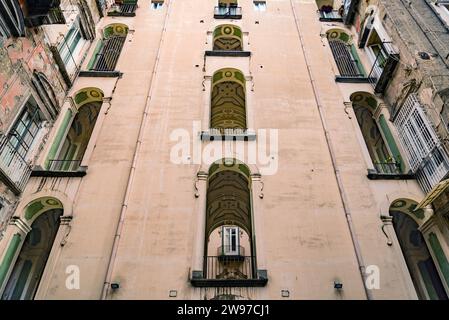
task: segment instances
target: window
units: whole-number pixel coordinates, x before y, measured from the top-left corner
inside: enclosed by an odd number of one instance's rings
[[[266,11],[266,1],[255,1],[253,2],[254,6],[254,9],[257,11]]]
[[[408,156],[412,170],[416,173],[417,179],[420,183],[423,189],[427,192],[443,178],[449,171],[449,159],[446,153],[442,147],[438,137],[426,116],[425,112],[416,95],[412,94],[408,98],[398,113],[395,122],[401,141]]]
[[[82,38],[80,27],[79,15],[65,36],[63,41],[60,44],[58,48],[61,57],[66,67],[67,67],[73,63],[74,65],[76,62],[76,53],[78,46],[81,42],[80,41]]]
[[[161,1],[153,1],[155,0],[151,1],[151,7],[153,10],[157,10],[162,8],[163,7],[163,3],[165,2]]]
[[[226,255],[235,255],[239,254],[239,242],[240,238],[239,229],[238,227],[223,227],[222,235],[223,249],[223,254]]]
[[[21,158],[25,159],[27,154],[31,147],[36,137],[41,126],[43,120],[39,109],[35,103],[27,102],[22,112],[16,121],[14,125],[10,131],[8,135],[9,137],[8,142],[15,150],[19,154]]]

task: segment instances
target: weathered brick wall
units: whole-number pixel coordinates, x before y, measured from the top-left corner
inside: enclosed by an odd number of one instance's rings
[[[397,110],[403,103],[409,92],[418,91],[421,100],[427,109],[429,116],[443,139],[447,134],[440,117],[440,113],[448,124],[449,122],[449,62],[448,58],[449,50],[449,29],[432,8],[428,0],[414,0],[410,6],[407,1],[401,0],[394,1],[388,0],[373,1],[362,1],[359,12],[363,13],[365,7],[369,4],[379,4],[380,16],[383,20],[383,24],[393,41],[400,51],[400,62],[385,96],[386,101],[391,105],[393,110]]]

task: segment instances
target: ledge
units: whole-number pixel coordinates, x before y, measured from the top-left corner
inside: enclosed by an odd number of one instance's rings
[[[263,287],[267,285],[268,279],[268,275],[267,270],[262,270],[258,269],[257,272],[258,278],[254,279],[204,279],[202,271],[192,271],[192,277],[190,280],[192,286],[197,287]]]
[[[214,18],[217,19],[242,19],[242,14],[231,15],[223,14],[224,15],[220,14],[214,14]]]
[[[122,73],[118,71],[101,71],[90,70],[86,71],[80,71],[79,74],[80,77],[112,77],[110,78],[117,77],[121,77],[123,73]]]
[[[32,178],[33,177],[84,177],[87,173],[87,166],[82,166],[77,169],[79,170],[73,171],[52,171],[43,169],[39,166],[40,167],[35,167],[31,173]]]
[[[190,279],[192,286],[197,287],[263,287],[267,285],[268,279],[229,279]]]
[[[371,169],[368,169],[368,173],[367,175],[368,179],[373,180],[410,180],[415,179],[415,177],[412,173],[392,174],[379,173],[375,170]]]
[[[212,51],[208,50],[210,51],[205,51],[205,56],[211,56],[230,57],[247,57],[251,56],[251,52],[249,51],[242,51],[222,50],[214,50]]]
[[[319,21],[324,22],[343,22],[343,18],[339,17],[341,18],[331,18],[321,17],[320,16]]]
[[[132,17],[136,16],[136,13],[134,12],[109,12],[108,11],[107,16],[117,17],[121,16],[122,17]]]
[[[376,79],[372,78],[364,77],[350,77],[337,75],[336,77],[335,75],[335,81],[339,83],[371,83],[376,82]]]
[[[255,141],[256,139],[256,134],[255,132],[235,133],[215,134],[208,131],[203,131],[200,135],[200,139],[203,141]]]

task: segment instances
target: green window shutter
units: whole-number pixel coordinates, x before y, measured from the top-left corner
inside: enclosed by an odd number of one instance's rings
[[[388,145],[396,162],[400,164],[400,168],[403,173],[405,170],[405,165],[401,155],[398,147],[392,133],[391,132],[386,120],[383,114],[381,114],[379,118],[379,122],[380,126],[385,138]]]
[[[59,129],[52,145],[46,159],[44,166],[48,169],[50,162],[49,160],[51,160],[55,158],[57,152],[62,141],[65,136],[66,130],[72,118],[72,110],[68,109],[62,121],[61,125]]]
[[[2,286],[10,267],[17,250],[19,247],[21,240],[21,235],[17,233],[12,238],[5,255],[0,265],[0,287]]]
[[[432,233],[429,234],[429,241],[441,271],[443,274],[445,282],[449,285],[449,263],[436,234],[432,232]]]
[[[366,76],[366,73],[364,68],[362,64],[361,65],[361,61],[356,49],[357,48],[353,45],[351,45],[350,48],[351,53],[353,58],[356,62],[359,72],[364,76]]]

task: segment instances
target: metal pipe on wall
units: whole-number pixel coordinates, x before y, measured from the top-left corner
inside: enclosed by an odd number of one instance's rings
[[[321,124],[324,131],[327,145],[331,159],[334,172],[345,214],[358,265],[367,299],[372,300],[373,299],[372,294],[366,286],[366,275],[364,261],[362,255],[360,246],[352,220],[352,217],[345,189],[342,180],[337,162],[332,140],[328,128],[324,113],[320,96],[313,75],[304,43],[304,39],[299,24],[298,19],[294,5],[293,0],[290,0],[290,2],[301,47],[301,48],[307,68],[308,73],[312,86],[315,101],[320,117]]]
[[[164,41],[167,26],[172,4],[173,4],[174,0],[168,1],[167,11],[164,19],[164,23],[160,40],[152,74],[149,84],[145,108],[140,125],[138,136],[129,175],[124,198],[115,235],[104,283],[101,298],[102,300],[106,300],[109,290],[113,271],[117,255],[120,240],[129,200],[135,175],[136,167],[141,147],[143,136],[146,126],[153,90],[153,81],[157,72],[161,53],[161,49]]]

